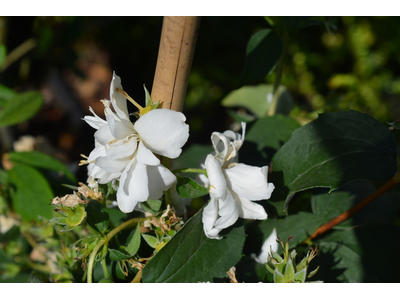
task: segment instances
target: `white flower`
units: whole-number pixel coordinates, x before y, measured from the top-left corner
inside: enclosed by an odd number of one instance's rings
[[[149,199],[159,199],[165,191],[169,189],[176,180],[172,172],[162,165],[155,154],[173,159],[180,155],[182,146],[187,142],[189,129],[185,122],[186,118],[182,113],[166,109],[156,109],[143,113],[135,123],[130,122],[126,98],[138,106],[122,89],[121,80],[114,72],[110,90],[110,100],[102,100],[105,107],[106,120],[102,119],[90,108],[94,116],[85,116],[84,120],[91,126],[97,130],[95,134],[95,148],[84,163],[89,163],[88,170],[88,177],[96,179],[102,184],[117,180],[119,180],[117,195],[117,200],[119,208],[126,213],[133,211],[138,202],[143,202]]]
[[[255,259],[258,263],[262,264],[267,263],[268,259],[268,255],[271,251],[276,252],[278,251],[278,247],[279,245],[277,241],[277,232],[275,227],[272,232],[267,238],[264,242],[261,249],[261,253],[257,256],[253,253],[251,254],[251,258]]]
[[[262,206],[253,202],[255,200],[269,199],[274,188],[273,184],[267,182],[268,166],[260,168],[237,163],[238,157],[238,151],[244,142],[245,123],[242,123],[242,136],[229,130],[222,133],[214,132],[211,137],[214,148],[214,152],[207,156],[205,162],[205,167],[207,171],[210,201],[203,211],[203,225],[206,236],[210,238],[221,239],[218,235],[221,230],[234,224],[239,217],[247,219],[257,219],[261,220],[267,218],[267,214]]]

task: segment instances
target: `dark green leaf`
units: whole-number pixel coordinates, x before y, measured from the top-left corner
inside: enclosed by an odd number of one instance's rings
[[[140,229],[140,224],[138,224],[136,229],[132,237],[128,243],[125,249],[127,253],[131,256],[135,255],[139,249],[141,240]]]
[[[175,176],[177,177],[177,183],[176,188],[179,195],[184,198],[188,198],[191,199],[203,196],[207,194],[208,194],[208,189],[205,188],[199,184],[195,181],[188,177]]]
[[[158,212],[159,212],[160,208],[162,204],[162,201],[160,200],[155,200],[149,199],[145,202],[141,203],[141,205],[144,210],[154,214]]]
[[[259,117],[267,116],[268,111],[273,98],[273,85],[261,84],[255,86],[245,86],[233,91],[226,96],[222,101],[222,105],[228,107],[232,107],[236,106],[243,107],[247,109],[255,115]],[[293,107],[294,101],[290,93],[284,86],[280,86],[278,90],[278,102],[276,110],[276,114],[289,114]]]
[[[268,219],[252,226],[257,226],[258,228],[251,227],[245,231],[249,234],[248,239],[254,240],[258,240],[258,244],[261,250],[261,246],[271,233],[272,229],[276,227],[277,234],[285,244],[290,235],[294,236],[290,243],[291,248],[292,248],[306,240],[317,228],[325,223],[326,219],[322,216],[306,212],[299,212],[298,214],[286,216],[284,219]]]
[[[97,230],[102,233],[104,233],[107,229],[109,225],[109,216],[106,210],[102,205],[101,203],[95,200],[91,200],[86,206],[87,218],[87,222],[93,229]]]
[[[0,115],[0,127],[10,126],[27,120],[31,118],[38,112],[42,105],[43,101],[43,96],[38,92],[32,91],[19,94],[6,102],[3,106]]]
[[[0,84],[0,104],[1,106],[5,104],[8,101],[17,95],[17,93],[11,89],[6,86]]]
[[[199,161],[208,154],[212,152],[213,148],[211,146],[196,144],[194,144],[189,147],[183,151],[183,152],[178,158],[173,160],[172,164],[173,168],[171,169],[190,168],[197,168],[199,165]],[[185,173],[192,178],[194,178],[196,174]]]
[[[247,45],[246,54],[246,59],[244,71],[241,80],[241,85],[263,80],[265,76],[272,72],[281,55],[283,47],[282,41],[278,35],[272,29],[263,29],[254,34],[250,39]]]
[[[118,261],[127,259],[131,257],[131,255],[122,252],[118,250],[112,249],[109,248],[108,251],[109,251],[109,255],[110,259],[114,261]]]
[[[29,166],[16,164],[9,172],[11,182],[16,186],[16,191],[12,195],[12,199],[13,207],[17,213],[19,213],[23,219],[29,221],[33,219],[39,221],[39,216],[49,220],[52,216],[52,207],[49,202],[54,198],[52,191],[48,183],[41,173]]]
[[[12,162],[23,163],[34,167],[52,170],[65,174],[66,177],[73,182],[76,182],[76,178],[72,172],[60,161],[42,152],[33,151],[31,152],[13,152],[9,153],[9,158]]]
[[[283,19],[283,23],[290,37],[295,38],[297,37],[298,30],[301,28],[302,23],[304,23],[308,19],[311,17],[303,16],[283,16],[282,19]]]
[[[397,255],[400,244],[398,237],[400,236],[400,230],[398,227],[391,225],[378,226],[375,224],[344,230],[335,230],[328,233],[323,238],[316,241],[320,250],[317,256],[315,265],[320,267],[319,271],[313,278],[323,280],[326,282],[400,282],[400,276],[398,271],[400,267],[400,261],[396,259],[390,259],[390,257]]]
[[[386,127],[371,116],[354,111],[341,112],[321,114],[318,119],[313,121],[294,131],[290,140],[278,150],[273,159],[274,163],[274,172],[283,172],[284,182],[290,191],[286,201],[286,206],[295,192],[315,187],[329,187],[332,191],[353,180],[361,178],[379,181],[387,181],[394,175],[397,169],[396,157],[397,153],[397,147],[394,137]]]
[[[211,281],[215,278],[222,278],[227,276],[226,272],[240,260],[245,237],[243,226],[238,227],[236,226],[231,227],[226,231],[221,232],[221,236],[225,236],[222,240],[208,239],[205,235],[203,230],[202,215],[202,209],[196,215],[192,217],[176,235],[148,262],[143,270],[143,282],[188,282]]]

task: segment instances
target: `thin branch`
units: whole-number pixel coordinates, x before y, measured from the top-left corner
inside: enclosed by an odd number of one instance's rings
[[[372,202],[386,192],[395,186],[400,182],[400,174],[398,171],[394,177],[382,186],[377,190],[367,197],[350,209],[335,218],[329,222],[321,226],[306,240],[303,243],[309,244],[311,240],[317,237],[331,229],[333,227],[346,220],[354,214]]]

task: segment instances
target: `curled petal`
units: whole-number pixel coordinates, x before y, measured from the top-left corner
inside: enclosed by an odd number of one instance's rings
[[[134,128],[140,136],[145,146],[154,153],[174,159],[180,155],[182,146],[186,143],[189,135],[189,126],[185,122],[186,118],[182,113],[167,109],[154,109],[141,117],[135,122]]]
[[[218,203],[215,199],[215,198],[211,196],[211,198],[209,202],[205,208],[203,210],[202,219],[204,232],[207,237],[213,239],[222,239],[218,235],[221,230],[214,227],[214,225],[218,217]]]
[[[229,139],[223,134],[219,132],[213,132],[211,136],[211,140],[217,157],[221,158],[221,159],[225,160],[229,151]]]
[[[256,200],[269,199],[274,188],[273,184],[267,182],[268,167],[266,166],[262,168],[250,166],[243,164],[239,164],[231,168],[224,170],[225,174],[229,179],[230,188],[240,196],[246,198],[250,200]]]
[[[151,199],[159,199],[164,194],[162,193],[166,191],[176,182],[176,178],[174,174],[168,169],[162,165],[156,166],[147,166],[148,179],[149,197]]]
[[[224,200],[227,196],[228,191],[227,184],[225,177],[222,170],[222,165],[220,161],[216,158],[213,155],[209,154],[206,159],[205,164],[208,176],[210,186],[209,187],[210,196],[212,193],[217,200],[222,199]]]
[[[127,107],[127,102],[125,96],[124,96],[116,91],[117,88],[123,90],[120,77],[116,75],[115,71],[114,70],[113,75],[113,76],[110,87],[110,99],[112,103],[114,109],[117,114],[121,120],[129,121],[129,113]]]
[[[85,121],[92,127],[95,129],[99,129],[101,127],[108,124],[107,123],[107,122],[98,116],[90,106],[89,109],[93,114],[95,116],[86,116],[82,119]]]
[[[228,193],[228,197],[224,200],[226,201],[219,200],[219,213],[218,211],[219,216],[220,216],[216,222],[215,221],[214,227],[222,230],[223,229],[228,227],[234,224],[237,220],[239,216],[239,211],[234,199],[233,199],[232,195],[229,191]]]
[[[92,163],[88,165],[88,176],[90,180],[91,176],[93,178],[99,179],[98,183],[103,184],[105,184],[117,179],[121,176],[121,172],[113,173],[106,172],[106,171],[102,169],[98,166],[93,163]]]

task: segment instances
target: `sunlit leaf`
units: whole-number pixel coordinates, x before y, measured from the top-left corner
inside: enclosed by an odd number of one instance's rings
[[[0,127],[10,126],[27,120],[31,118],[38,112],[42,105],[43,101],[43,96],[38,92],[32,91],[19,94],[14,97],[6,102],[3,106],[0,112]]]
[[[54,196],[48,182],[40,172],[29,166],[16,164],[9,172],[11,182],[16,186],[16,191],[12,195],[12,201],[14,210],[25,220],[29,221],[34,220],[39,221],[41,216],[46,219],[51,219],[52,215],[52,207],[49,202],[54,198]]]
[[[35,151],[29,152],[11,152],[8,157],[12,162],[23,163],[34,167],[53,170],[63,173],[67,178],[73,182],[76,182],[76,178],[73,174],[63,163],[56,159],[44,153]]]

